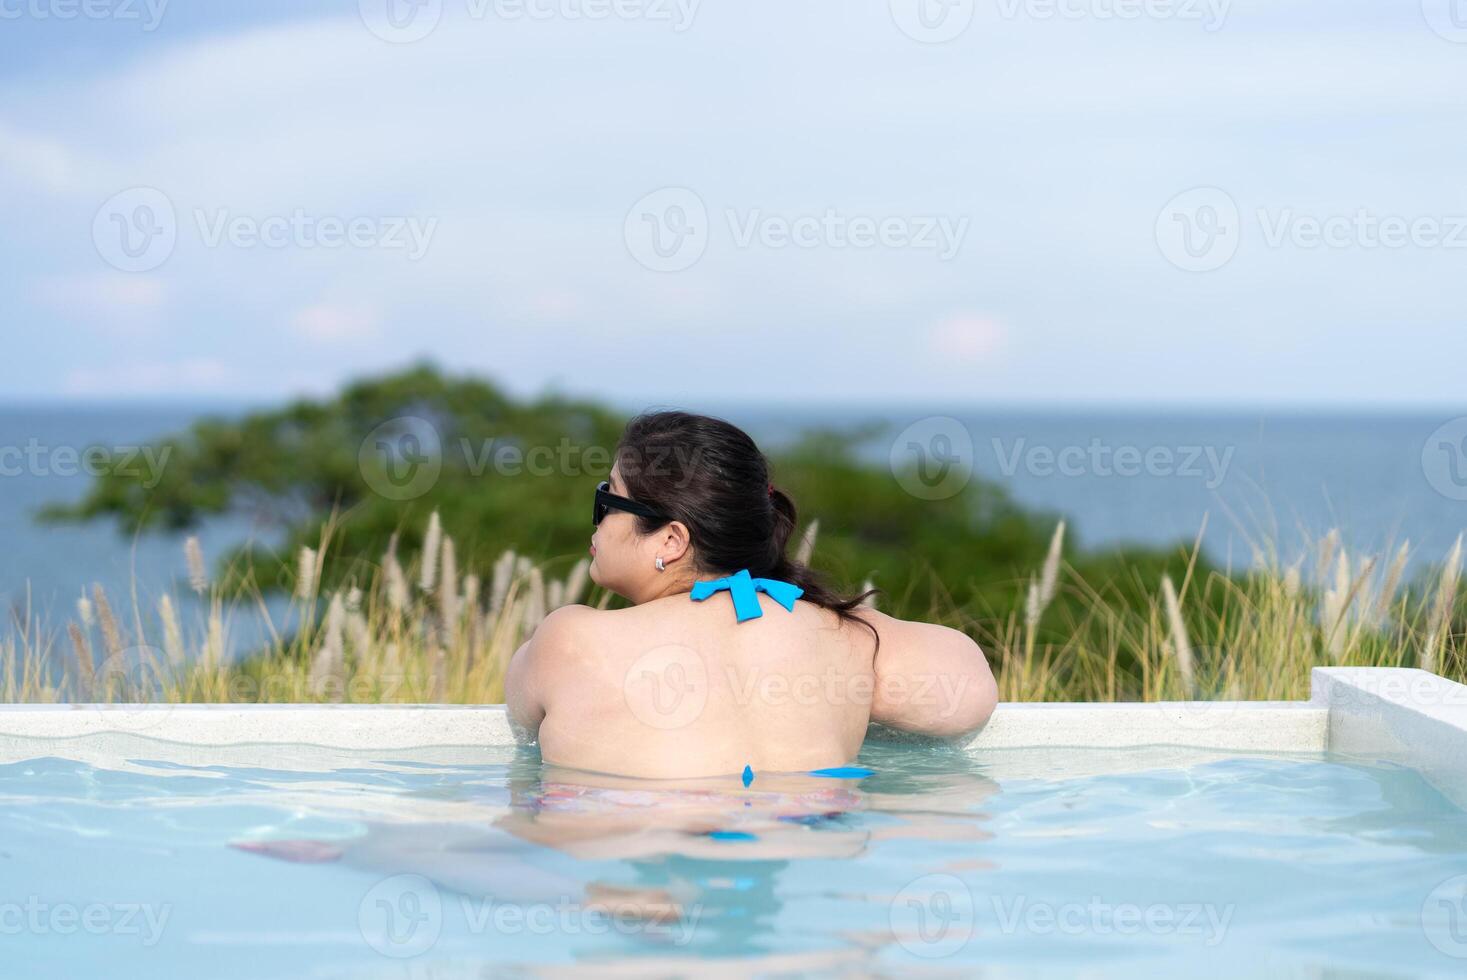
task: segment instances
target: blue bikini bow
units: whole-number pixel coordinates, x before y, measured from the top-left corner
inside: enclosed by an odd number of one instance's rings
[[[691,588],[691,599],[701,601],[726,588],[732,596],[737,623],[762,616],[762,609],[757,598],[757,592],[763,591],[789,611],[793,611],[795,601],[804,593],[801,587],[781,580],[751,577],[748,569],[742,569],[733,575],[715,580],[697,581]]]

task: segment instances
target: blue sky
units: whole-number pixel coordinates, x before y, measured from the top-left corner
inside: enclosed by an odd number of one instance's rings
[[[1467,0],[948,0],[532,0],[418,0],[387,20],[386,0],[220,4],[189,0],[87,0],[0,0],[0,263],[5,269],[0,399],[263,398],[317,391],[424,356],[529,393],[548,387],[638,403],[741,399],[1242,405],[1460,405],[1467,348],[1467,125]]]

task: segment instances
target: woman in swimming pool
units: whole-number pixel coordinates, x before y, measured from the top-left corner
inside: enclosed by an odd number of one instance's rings
[[[996,686],[982,651],[965,633],[944,626],[897,620],[832,591],[817,574],[785,554],[797,521],[794,501],[771,483],[767,460],[747,434],[723,420],[681,412],[657,412],[632,419],[617,448],[609,480],[596,489],[590,573],[595,583],[632,601],[628,608],[605,611],[575,604],[552,611],[510,661],[505,693],[511,721],[522,735],[537,738],[548,763],[606,773],[657,778],[693,777],[763,771],[797,772],[847,765],[856,758],[870,722],[917,734],[957,737],[982,727],[996,704]]]

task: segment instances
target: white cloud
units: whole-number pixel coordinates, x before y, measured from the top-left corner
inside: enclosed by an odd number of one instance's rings
[[[296,311],[291,320],[292,326],[309,340],[320,343],[335,343],[349,341],[360,341],[376,337],[382,320],[380,311],[365,304],[329,302],[316,303]]]
[[[934,326],[929,337],[931,348],[940,358],[970,363],[986,363],[1002,350],[1008,334],[1003,324],[991,317],[965,313],[946,317]]]

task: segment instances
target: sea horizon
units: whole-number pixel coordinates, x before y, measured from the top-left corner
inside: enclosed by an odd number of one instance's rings
[[[974,475],[1003,485],[1020,506],[1068,522],[1072,541],[1089,550],[1188,544],[1203,530],[1204,553],[1230,571],[1253,565],[1260,542],[1276,547],[1285,561],[1336,527],[1351,552],[1380,554],[1410,539],[1417,572],[1441,558],[1467,523],[1467,504],[1441,492],[1450,472],[1422,464],[1426,439],[1449,417],[1421,412],[1261,413],[1235,408],[1225,412],[1164,415],[1147,411],[1074,412],[899,404],[800,408],[785,405],[716,403],[710,398],[703,409],[744,425],[761,445],[773,452],[807,430],[886,423],[886,431],[857,448],[866,462],[881,466],[899,426],[917,430],[925,442],[953,418],[972,443],[957,454]],[[8,546],[0,557],[0,601],[12,606],[22,602],[61,612],[94,581],[114,589],[167,590],[183,576],[180,532],[122,533],[112,520],[42,526],[34,518],[39,507],[78,500],[90,484],[86,474],[21,474],[3,480],[9,491],[0,498],[0,532]],[[29,438],[49,446],[137,445],[183,429],[198,416],[241,413],[259,406],[219,402],[115,402],[44,407],[44,414],[0,403],[0,447],[22,447]],[[269,547],[269,531],[237,517],[205,521],[198,531],[212,559],[249,539]],[[1113,465],[1117,452],[1143,462],[1136,473]]]

